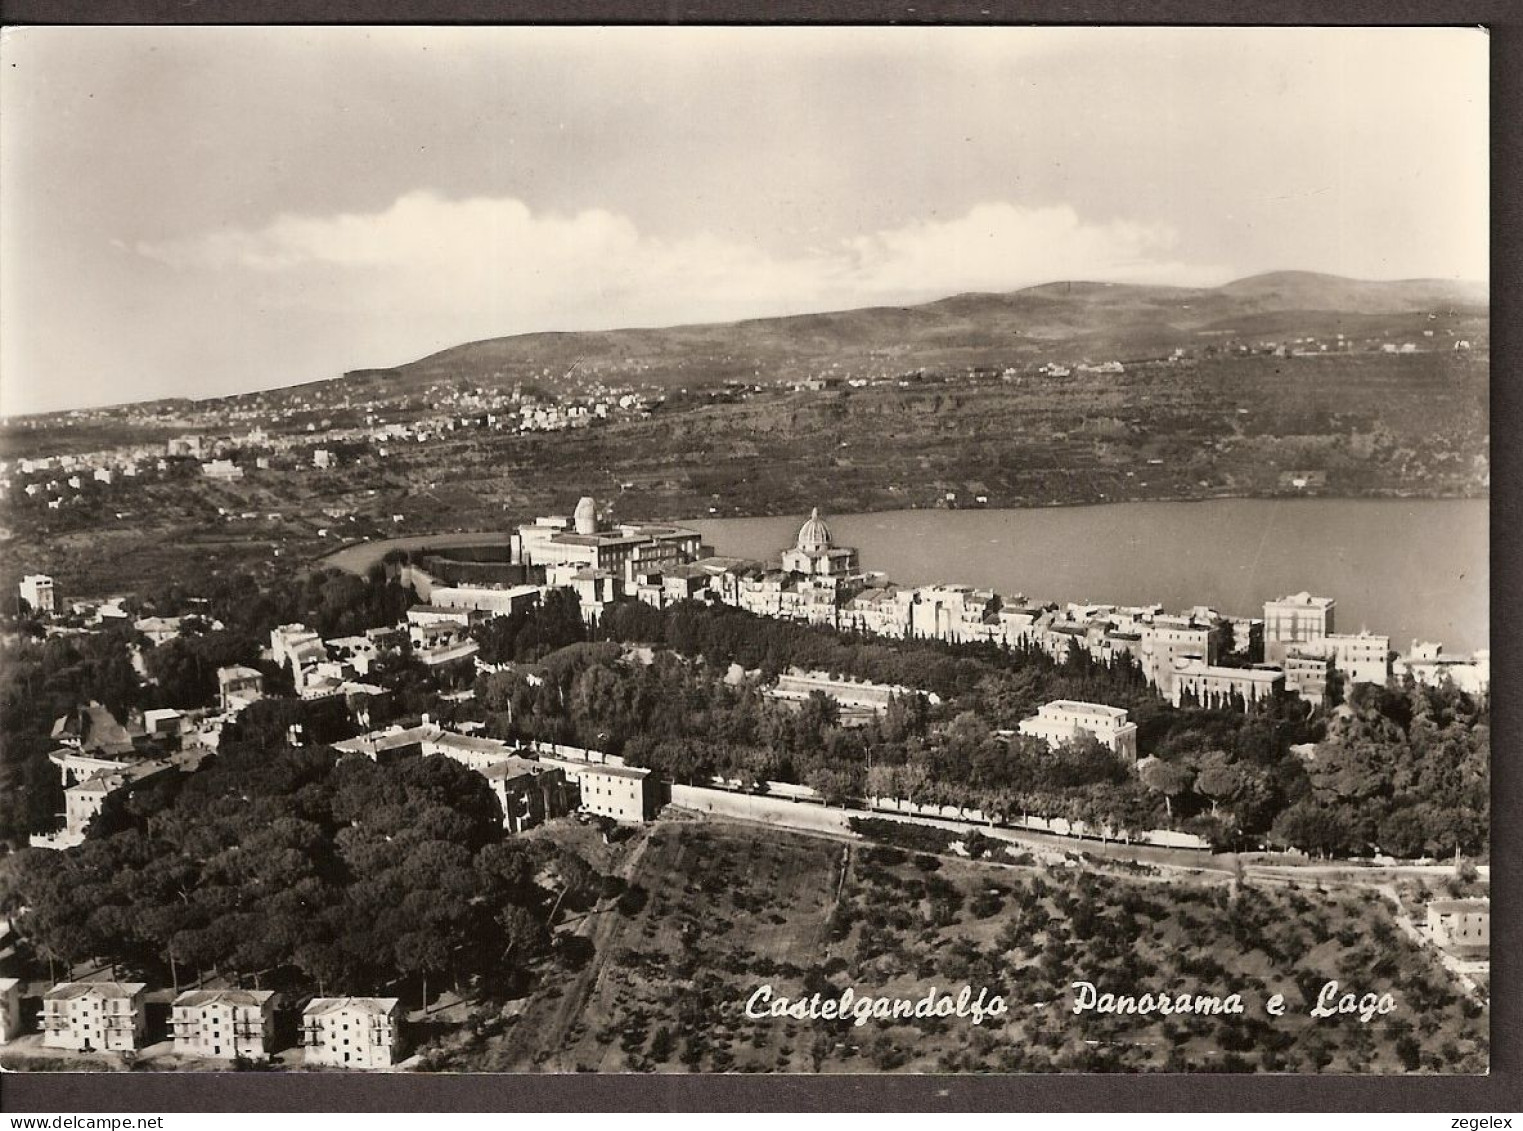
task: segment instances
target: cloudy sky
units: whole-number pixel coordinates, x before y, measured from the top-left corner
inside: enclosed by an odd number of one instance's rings
[[[919,301],[965,290],[1007,290],[1060,278],[1211,284],[1271,269],[1311,269],[1367,278],[1487,276],[1487,37],[1477,30],[1049,29],[40,29],[5,29],[0,64],[0,409],[7,414],[175,395],[209,395],[336,376],[350,368],[398,364],[463,341],[521,331],[655,325]]]

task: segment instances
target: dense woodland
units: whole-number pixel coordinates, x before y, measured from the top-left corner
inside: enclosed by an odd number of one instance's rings
[[[1355,687],[1331,714],[1316,714],[1292,697],[1246,712],[1172,707],[1155,696],[1133,665],[1104,666],[1079,652],[1060,665],[1040,653],[938,643],[870,639],[691,602],[661,611],[633,602],[612,607],[591,635],[575,621],[568,601],[491,623],[492,655],[523,662],[517,670],[480,679],[474,713],[502,737],[525,736],[606,748],[682,782],[700,782],[715,774],[753,786],[770,780],[808,784],[836,803],[870,794],[979,808],[987,813],[1061,816],[1115,829],[1184,828],[1225,847],[1264,843],[1332,855],[1364,854],[1377,848],[1402,857],[1485,853],[1489,821],[1489,707],[1455,689]],[[1093,742],[1054,750],[1037,740],[1005,734],[1047,701],[1070,697],[1127,707],[1138,724],[1143,763],[1135,773]],[[796,708],[763,697],[760,683],[790,665],[935,692],[946,701],[933,709],[923,696],[898,697],[881,717],[862,728],[842,727],[835,704],[821,695]],[[727,682],[732,665],[761,672],[761,678]],[[647,664],[627,652],[629,644],[658,646]],[[1317,742],[1315,759],[1305,759],[1290,748]]]
[[[383,766],[357,756],[339,758],[327,747],[294,748],[233,741],[192,775],[176,775],[126,797],[114,795],[83,845],[65,853],[24,849],[7,873],[11,889],[0,894],[8,912],[27,907],[19,923],[24,949],[43,967],[100,957],[153,984],[181,985],[196,976],[218,974],[255,988],[357,994],[436,989],[473,981],[491,990],[521,985],[526,963],[548,945],[547,925],[553,905],[596,898],[600,879],[581,858],[548,843],[505,838],[499,804],[481,776],[445,758],[414,758]]]

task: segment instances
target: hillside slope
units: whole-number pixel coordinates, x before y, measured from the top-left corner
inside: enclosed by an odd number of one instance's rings
[[[1275,272],[1208,289],[1077,282],[1047,284],[1009,293],[968,293],[916,306],[873,308],[665,328],[527,334],[462,344],[392,369],[362,372],[411,384],[460,379],[489,384],[528,380],[554,383],[574,371],[579,377],[689,386],[732,380],[759,381],[784,380],[825,371],[881,377],[920,367],[1004,366],[1042,362],[1146,358],[1239,336],[1256,341],[1267,336],[1374,338],[1418,334],[1431,314],[1476,325],[1487,318],[1485,287],[1439,280],[1372,282],[1306,272]]]

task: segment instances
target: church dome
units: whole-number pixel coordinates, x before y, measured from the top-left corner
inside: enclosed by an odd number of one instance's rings
[[[814,553],[828,549],[832,546],[830,530],[821,518],[817,507],[812,509],[810,518],[803,523],[799,531],[796,545],[798,550],[810,553]]]

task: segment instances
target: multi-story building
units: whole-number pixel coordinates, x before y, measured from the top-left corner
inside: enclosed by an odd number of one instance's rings
[[[1331,598],[1313,596],[1304,592],[1266,602],[1264,608],[1264,645],[1266,662],[1277,663],[1283,661],[1287,647],[1321,641],[1334,631],[1335,600]]]
[[[523,832],[553,818],[565,815],[569,810],[569,793],[565,771],[559,767],[517,756],[509,756],[481,770],[504,812],[504,828],[511,833]]]
[[[1419,643],[1413,640],[1410,653],[1395,660],[1393,664],[1393,674],[1400,681],[1409,676],[1420,686],[1440,687],[1447,682],[1460,690],[1473,695],[1485,695],[1489,690],[1489,650],[1476,651],[1469,659],[1458,656],[1444,655],[1441,643]]]
[[[603,762],[551,756],[540,745],[540,761],[562,768],[568,781],[576,785],[581,810],[627,823],[638,823],[654,819],[660,806],[659,783],[648,769],[631,767]]]
[[[293,678],[298,687],[302,684],[301,669],[327,659],[327,653],[318,634],[304,625],[297,623],[278,626],[270,631],[270,649],[274,662],[279,666],[292,668]]]
[[[1350,683],[1372,683],[1384,686],[1388,681],[1390,674],[1390,637],[1361,632],[1357,634],[1327,634],[1322,643],[1335,668]]]
[[[508,616],[531,607],[539,602],[541,594],[538,586],[524,585],[502,587],[481,585],[458,585],[454,586],[435,586],[431,591],[428,602],[435,607],[470,610],[496,616]]]
[[[1181,661],[1198,661],[1206,665],[1217,664],[1222,633],[1216,625],[1198,620],[1191,616],[1156,616],[1142,625],[1140,636],[1140,662],[1145,676],[1163,695],[1172,697],[1174,676]]]
[[[890,586],[882,588],[876,587],[865,589],[851,598],[841,610],[841,627],[870,635],[894,638],[904,638],[910,635],[915,595],[913,590],[901,590]]]
[[[1313,705],[1322,705],[1326,699],[1328,683],[1332,668],[1331,660],[1319,649],[1314,646],[1291,646],[1286,649],[1282,666],[1285,679],[1285,690],[1295,694]]]
[[[43,1046],[81,1051],[133,1051],[143,1046],[146,1029],[144,998],[147,985],[139,983],[94,982],[69,982],[55,985],[43,994]]]
[[[1170,700],[1177,708],[1187,699],[1202,707],[1219,708],[1245,707],[1271,698],[1284,690],[1286,676],[1280,668],[1265,665],[1248,668],[1231,668],[1211,666],[1199,660],[1179,660],[1173,673]]]
[[[19,979],[11,977],[0,978],[0,1044],[8,1042],[20,1034],[23,1026],[21,1012],[21,992]]]
[[[402,1010],[399,999],[366,997],[321,997],[312,999],[303,1011],[300,1038],[305,1054],[305,1065],[372,1069],[390,1067],[402,1057],[401,1028]]]
[[[108,796],[120,790],[131,790],[175,768],[175,757],[146,758],[125,754],[112,757],[100,757],[67,748],[62,748],[49,754],[49,759],[60,768],[61,781],[64,787],[64,823],[62,829],[49,833],[33,833],[30,838],[31,847],[53,849],[71,848],[83,842],[91,822],[100,811]]]
[[[648,769],[623,766],[590,765],[576,770],[580,807],[584,810],[621,822],[638,823],[654,819],[659,806],[657,791],[659,784]]]
[[[261,672],[237,663],[232,667],[216,669],[216,695],[223,712],[239,711],[252,703],[256,703],[265,696],[265,677]]]
[[[999,601],[993,591],[976,589],[966,586],[924,586],[916,590],[912,611],[912,631],[914,636],[951,642],[971,642],[987,640],[997,635]]]
[[[621,524],[609,530],[600,530],[595,503],[590,497],[582,497],[572,518],[556,517],[542,518],[518,528],[511,539],[511,555],[514,561],[527,566],[575,565],[610,572],[627,578],[630,570],[652,571],[667,566],[694,562],[702,555],[701,536],[695,531],[681,527],[647,524]]]
[[[265,1057],[273,1051],[275,1036],[275,995],[273,991],[235,989],[189,990],[176,997],[172,1005],[170,1021],[174,1052],[185,1055],[228,1059]]]
[[[24,576],[19,585],[20,598],[25,601],[33,613],[51,615],[56,611],[56,599],[53,579],[46,575],[37,574]]]
[[[1071,743],[1088,736],[1108,747],[1119,757],[1135,763],[1137,756],[1137,725],[1128,721],[1128,713],[1125,709],[1082,701],[1058,700],[1041,706],[1037,715],[1021,721],[1018,728],[1021,735],[1043,739],[1053,746]]]
[[[1437,945],[1462,957],[1480,957],[1489,955],[1489,898],[1431,901],[1427,906],[1427,925]]]

